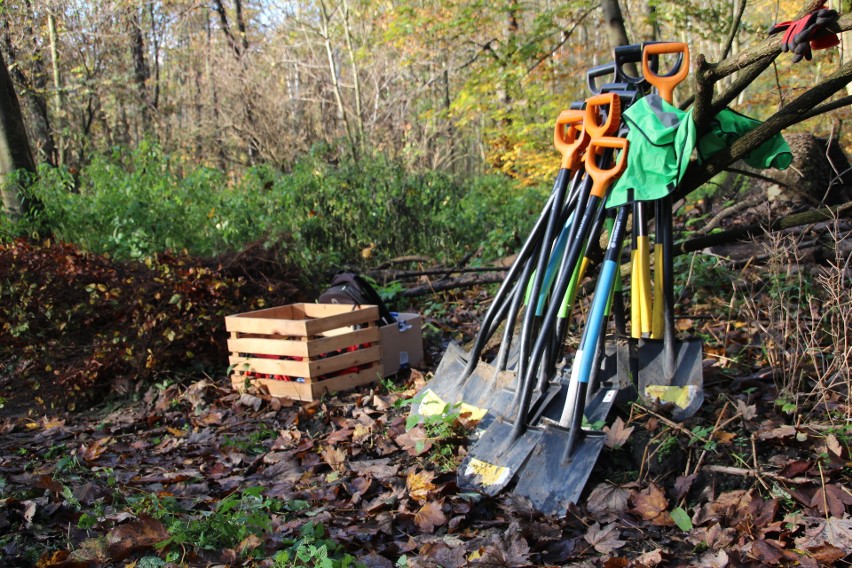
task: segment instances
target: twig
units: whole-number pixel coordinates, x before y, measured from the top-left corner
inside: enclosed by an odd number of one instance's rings
[[[729,466],[712,465],[708,465],[703,468],[707,471],[714,473],[719,473],[744,477],[753,477],[757,478],[761,476],[777,481],[782,482],[792,483],[797,485],[811,483],[810,479],[802,477],[790,478],[784,477],[780,475],[768,472],[761,472],[756,469],[748,469]]]

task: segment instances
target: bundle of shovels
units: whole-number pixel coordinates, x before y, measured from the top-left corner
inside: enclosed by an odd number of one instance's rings
[[[641,102],[653,113],[666,113],[659,100],[671,102],[673,90],[688,74],[688,47],[681,43],[648,43],[617,48],[613,62],[588,70],[587,77],[592,96],[559,114],[553,140],[563,159],[551,195],[485,315],[469,353],[451,343],[426,388],[418,396],[412,412],[422,415],[450,412],[466,413],[479,422],[473,443],[458,472],[459,487],[493,495],[514,484],[513,492],[529,499],[535,508],[547,514],[564,514],[569,504],[577,502],[605,443],[602,430],[615,402],[637,399],[668,404],[676,420],[692,415],[703,400],[701,343],[676,340],[673,319],[672,204],[668,195],[674,188],[631,188],[616,200],[611,190],[620,176],[658,165],[629,162],[628,131],[636,126],[622,114]],[[594,291],[582,329],[571,329],[572,314],[582,282],[597,270]],[[621,277],[622,248],[631,218],[629,335]],[[499,350],[491,362],[481,360],[486,347],[497,332],[502,332]],[[579,345],[572,355],[566,347],[568,333],[579,335]],[[655,225],[653,256],[647,224],[653,215]],[[626,71],[639,66],[641,74]],[[665,61],[668,72],[658,72]]]

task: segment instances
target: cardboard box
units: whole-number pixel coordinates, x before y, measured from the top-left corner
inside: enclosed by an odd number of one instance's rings
[[[384,376],[395,375],[400,369],[419,366],[423,360],[422,321],[420,315],[415,313],[397,313],[397,323],[380,327],[382,358]]]
[[[377,307],[334,304],[294,304],[225,317],[226,328],[230,335],[228,342],[232,386],[241,391],[251,384],[264,384],[273,396],[305,401],[315,400],[327,393],[348,390],[377,381],[383,375]]]

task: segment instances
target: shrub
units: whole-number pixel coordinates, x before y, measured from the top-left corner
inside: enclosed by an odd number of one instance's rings
[[[134,150],[120,149],[97,156],[75,176],[65,169],[42,166],[32,192],[45,203],[44,222],[58,239],[71,242],[88,251],[124,259],[139,259],[170,250],[207,258],[235,251],[259,240],[269,243],[286,242],[289,258],[308,272],[364,263],[362,250],[371,249],[370,264],[408,254],[426,255],[441,260],[452,260],[480,247],[487,258],[507,253],[530,228],[544,199],[541,190],[521,188],[504,176],[490,175],[467,180],[438,172],[412,172],[381,155],[367,156],[357,163],[350,161],[337,162],[328,147],[317,147],[286,173],[267,166],[253,167],[237,178],[202,165],[190,166],[179,162],[151,143],[143,143]]]

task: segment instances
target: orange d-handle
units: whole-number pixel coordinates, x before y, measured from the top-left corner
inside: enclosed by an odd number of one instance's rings
[[[585,107],[584,128],[592,139],[614,135],[620,126],[621,120],[621,108],[620,99],[616,93],[605,93],[588,98],[585,102]],[[604,113],[603,110],[608,107],[605,118],[601,124],[601,117]]]
[[[673,92],[675,87],[687,77],[689,70],[689,50],[686,43],[678,42],[648,44],[644,46],[642,57],[642,63],[643,75],[648,82],[657,89],[661,97],[667,102],[671,104],[673,100]],[[652,55],[669,54],[676,54],[683,53],[683,61],[679,68],[676,72],[663,75],[658,74],[651,70],[649,62]]]
[[[599,198],[604,198],[608,187],[626,169],[627,160],[628,141],[624,138],[606,136],[598,138],[591,138],[585,157],[585,168],[593,182],[590,194]],[[598,159],[606,148],[620,150],[615,164],[605,169],[598,165]]]
[[[554,135],[554,142],[555,146],[562,156],[561,168],[575,172],[582,164],[584,152],[591,138],[583,127],[585,111],[579,110],[564,110],[558,115]]]

